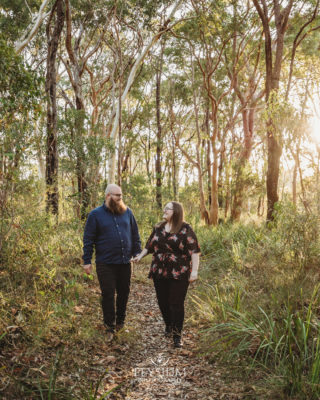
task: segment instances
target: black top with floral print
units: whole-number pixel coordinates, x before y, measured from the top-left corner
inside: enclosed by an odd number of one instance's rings
[[[180,231],[177,234],[166,232],[164,226],[156,226],[153,230],[145,246],[148,252],[153,254],[151,266],[148,278],[160,279],[169,278],[180,279],[191,272],[191,255],[194,253],[199,253],[200,249],[197,238],[190,225],[184,222],[181,227]]]

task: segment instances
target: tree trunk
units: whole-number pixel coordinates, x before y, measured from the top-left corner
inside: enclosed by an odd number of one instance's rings
[[[47,99],[47,140],[46,163],[46,211],[58,215],[59,208],[58,187],[58,162],[57,139],[57,115],[56,92],[56,56],[60,38],[64,23],[65,15],[63,7],[63,0],[57,0],[52,10],[46,30],[48,46],[46,84],[45,84]],[[50,25],[55,12],[56,14],[53,32],[51,32]]]
[[[215,227],[218,223],[218,213],[219,209],[218,200],[218,186],[217,182],[218,162],[218,150],[216,149],[216,145],[215,140],[211,140],[211,143],[213,151],[213,163],[212,167],[211,184],[211,195],[210,216],[210,224],[215,225]]]
[[[178,180],[179,172],[179,168],[177,164],[176,155],[176,147],[174,137],[172,135],[172,172],[173,180],[172,178],[173,196],[174,200],[177,201],[179,200],[178,195],[179,191]]]
[[[174,4],[168,17],[161,26],[158,32],[154,35],[152,37],[148,44],[143,48],[137,57],[131,69],[127,79],[126,85],[123,91],[121,99],[123,105],[133,84],[138,69],[141,64],[148,53],[155,43],[157,43],[164,33],[171,29],[170,28],[169,24],[174,18],[175,14],[182,4],[184,2],[181,0],[177,0]],[[115,115],[112,115],[111,119],[112,125],[110,137],[113,141],[119,128],[119,120],[118,116],[120,111],[119,104],[115,105]],[[115,161],[111,160],[109,163],[109,182],[114,182],[115,178]]]
[[[223,178],[223,172],[225,161],[225,151],[226,149],[225,144],[223,139],[220,148],[220,153],[218,169],[218,200],[219,208],[223,209],[224,205],[224,201],[223,190],[224,185]]]
[[[268,14],[268,6],[265,0],[260,0],[262,8],[258,0],[252,0],[255,6],[262,22],[265,40],[266,79],[266,102],[268,109],[272,109],[273,98],[278,92],[282,63],[284,43],[284,38],[288,23],[288,19],[293,5],[293,0],[289,0],[287,6],[282,9],[279,0],[273,0],[274,17],[274,21],[276,29],[276,40],[275,59],[273,64],[272,43],[272,38],[270,29],[271,21]],[[280,160],[282,152],[282,148],[277,133],[277,128],[271,114],[266,125],[267,134],[268,156],[267,181],[266,183],[267,189],[267,221],[273,220],[274,205],[278,202],[278,187]]]
[[[44,20],[48,15],[45,11],[46,8],[49,2],[49,0],[43,0],[38,12],[36,16],[32,14],[32,21],[31,23],[23,33],[21,37],[15,42],[15,50],[18,54],[19,53],[29,44],[40,28],[42,23]]]
[[[257,215],[260,217],[262,217],[264,212],[264,196],[259,196],[258,203],[257,211]]]
[[[243,148],[240,155],[236,172],[236,178],[231,215],[231,219],[234,221],[239,221],[241,215],[243,202],[244,200],[247,187],[245,173],[245,169],[248,163],[251,154],[253,142],[253,136],[254,116],[255,110],[253,106],[249,109],[245,108],[242,112],[242,117],[244,137],[244,141]]]
[[[206,147],[206,156],[207,176],[207,183],[208,201],[208,205],[210,209],[211,203],[211,158],[210,154],[211,148],[211,144],[210,139],[207,139],[206,142],[207,146]],[[207,137],[210,137],[209,118],[209,110],[208,105],[206,109],[205,122],[205,129]]]
[[[88,190],[88,184],[86,178],[86,162],[83,144],[85,113],[85,107],[82,90],[82,75],[84,71],[86,62],[88,61],[88,55],[83,55],[81,59],[79,59],[79,52],[80,44],[83,32],[83,28],[79,29],[79,37],[75,40],[73,48],[72,33],[72,21],[69,0],[65,0],[66,4],[66,47],[71,65],[65,63],[66,68],[74,91],[76,106],[75,135],[76,170],[80,208],[80,213],[81,219],[85,219],[87,215],[87,208],[88,210],[90,196]],[[99,41],[91,52],[93,54],[97,50]]]
[[[293,204],[296,208],[297,202],[297,179],[298,163],[296,157],[295,159],[295,163],[293,172],[292,187],[292,198]]]
[[[164,45],[162,41],[161,46],[161,52],[159,61],[159,65],[157,69],[156,76],[156,111],[157,131],[156,154],[155,170],[156,176],[156,202],[159,208],[162,209],[162,173],[161,162],[162,140],[162,132],[160,111],[161,104],[160,106],[161,98],[160,100],[161,90],[161,82],[163,61],[163,57]]]
[[[274,134],[270,128],[270,124],[268,124],[270,129],[267,129],[268,141],[268,157],[267,180],[267,220],[269,221],[273,220],[273,213],[275,204],[279,201],[278,193],[278,188],[280,165],[280,160],[282,152],[282,149],[278,141],[274,136]]]

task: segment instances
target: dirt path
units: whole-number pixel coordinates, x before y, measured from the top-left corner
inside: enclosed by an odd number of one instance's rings
[[[153,287],[147,283],[133,282],[128,307],[128,314],[125,329],[113,343],[108,346],[108,356],[104,359],[108,365],[108,376],[104,385],[104,390],[116,388],[110,398],[114,399],[136,399],[140,400],[167,399],[186,399],[190,400],[211,399],[240,399],[238,391],[234,382],[232,389],[223,380],[219,372],[201,356],[197,352],[198,336],[194,329],[186,326],[183,339],[184,345],[182,349],[173,349],[172,340],[164,337],[164,327],[158,307]]]
[[[157,303],[153,286],[142,271],[136,275],[132,282],[125,327],[111,343],[107,342],[103,325],[101,321],[100,291],[96,278],[87,282],[83,293],[69,318],[64,317],[58,321],[38,343],[29,341],[22,328],[8,334],[10,341],[7,346],[0,347],[0,398],[7,400],[34,400],[40,398],[50,398],[60,400],[96,400],[100,399],[125,400],[183,399],[194,400],[207,400],[220,399],[229,400],[258,398],[253,395],[250,387],[246,388],[246,384],[233,378],[224,370],[199,355],[199,337],[198,328],[186,323],[183,337],[184,345],[182,349],[174,349],[172,340],[164,337],[164,326]],[[187,320],[190,307],[186,307],[187,311]],[[193,292],[190,288],[187,297]],[[51,384],[56,379],[55,385]]]

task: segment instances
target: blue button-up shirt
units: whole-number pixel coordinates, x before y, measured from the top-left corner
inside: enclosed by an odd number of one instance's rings
[[[85,265],[91,264],[94,247],[96,252],[96,263],[113,264],[126,264],[130,262],[130,259],[141,252],[141,242],[136,221],[132,212],[129,208],[121,215],[113,214],[104,204],[90,212],[85,227],[83,241],[83,259]]]

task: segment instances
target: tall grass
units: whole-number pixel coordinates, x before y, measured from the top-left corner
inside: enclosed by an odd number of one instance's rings
[[[298,213],[290,207],[279,209],[277,218],[271,228],[246,225],[220,226],[211,230],[206,229],[201,234],[203,256],[202,283],[193,297],[194,311],[193,318],[203,326],[202,336],[203,348],[205,352],[228,362],[241,365],[242,371],[263,370],[264,382],[261,390],[270,391],[270,383],[275,396],[295,396],[300,399],[318,399],[320,395],[320,323],[319,318],[320,296],[319,273],[316,262],[320,255],[320,247],[318,237],[317,221],[307,215]]]

